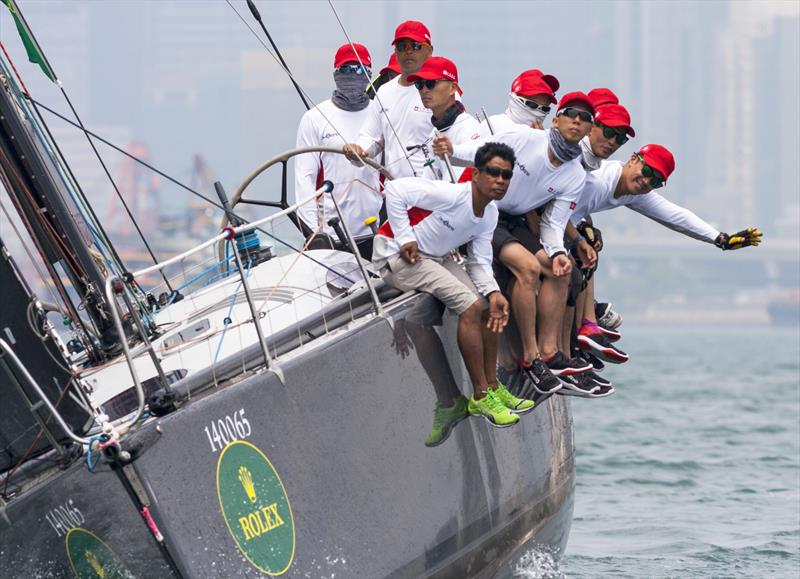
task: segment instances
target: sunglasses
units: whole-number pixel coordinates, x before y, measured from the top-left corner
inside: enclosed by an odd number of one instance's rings
[[[340,67],[336,70],[340,73],[347,74],[355,74],[360,75],[365,73],[366,69],[360,65],[356,64],[346,64]]]
[[[405,52],[409,50],[416,52],[420,51],[427,44],[416,41],[399,41],[395,43],[395,50],[398,52]]]
[[[429,79],[417,79],[414,84],[417,90],[421,90],[426,87],[429,90],[433,90],[439,81],[444,79],[433,80]]]
[[[539,110],[545,113],[549,113],[551,109],[551,105],[541,105],[531,100],[526,99],[522,97],[519,97],[519,100],[527,107],[533,110]]]
[[[578,108],[568,107],[558,112],[558,116],[565,115],[569,118],[573,119],[577,117],[584,122],[593,122],[593,115],[589,112]]]
[[[618,145],[622,145],[626,143],[630,138],[624,133],[620,133],[615,129],[611,127],[605,125],[601,123],[597,123],[597,126],[601,127],[603,131],[603,136],[607,139],[614,137]]]
[[[650,166],[646,164],[642,155],[637,154],[637,158],[642,164],[642,175],[650,181],[650,184],[654,190],[655,189],[663,187],[665,183],[658,172]]]
[[[479,171],[488,175],[491,177],[501,177],[505,180],[510,180],[513,176],[513,171],[508,169],[501,169],[497,167],[489,166],[478,168]]]

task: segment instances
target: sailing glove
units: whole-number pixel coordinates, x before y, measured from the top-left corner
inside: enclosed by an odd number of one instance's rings
[[[730,235],[722,231],[713,243],[723,250],[734,250],[749,246],[757,246],[761,243],[763,234],[757,227],[750,227]]]

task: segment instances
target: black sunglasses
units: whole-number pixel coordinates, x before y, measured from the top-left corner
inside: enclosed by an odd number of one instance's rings
[[[593,122],[593,116],[590,112],[577,108],[569,107],[559,111],[558,115],[565,115],[569,118],[573,119],[577,117],[584,122]]]
[[[533,110],[540,110],[545,113],[549,113],[551,109],[551,105],[541,105],[531,100],[526,99],[522,97],[519,97],[522,103],[527,107]]]
[[[414,84],[417,90],[421,90],[426,87],[429,90],[433,90],[438,82],[443,79],[436,80],[428,79],[417,79]]]
[[[416,41],[398,41],[395,45],[395,50],[398,52],[405,52],[408,50],[415,52],[420,51],[426,44]]]
[[[637,158],[642,164],[642,175],[650,181],[650,184],[654,190],[655,189],[663,187],[665,183],[664,180],[657,171],[647,164],[646,164],[642,155],[637,154]]]
[[[598,122],[597,126],[601,127],[603,131],[603,136],[607,139],[614,137],[618,145],[622,145],[626,143],[630,138],[624,133],[619,132],[613,128]]]
[[[488,166],[478,168],[479,171],[484,173],[492,177],[501,177],[505,180],[510,180],[513,176],[513,171],[509,169],[502,169],[498,167]]]

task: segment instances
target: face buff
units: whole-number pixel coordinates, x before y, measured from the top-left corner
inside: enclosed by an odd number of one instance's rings
[[[533,110],[521,102],[520,97],[513,93],[510,93],[509,103],[505,113],[508,117],[516,123],[531,126],[537,119],[543,123],[548,114],[540,110]]]
[[[465,111],[465,106],[459,101],[457,101],[447,109],[441,119],[437,120],[435,117],[431,116],[431,122],[436,129],[440,131],[446,130],[452,126],[458,116]]]
[[[581,161],[584,168],[588,171],[593,171],[599,169],[603,160],[603,159],[597,156],[593,153],[588,135],[579,142],[582,153],[582,157]]]
[[[342,73],[336,70],[334,73],[334,80],[337,88],[333,91],[332,100],[335,105],[339,108],[346,111],[358,111],[364,109],[370,102],[369,96],[366,92],[366,88],[369,81],[368,75],[364,74]]]
[[[547,130],[549,145],[553,153],[563,164],[577,158],[581,155],[581,149],[580,145],[567,142],[561,133],[554,127]]]

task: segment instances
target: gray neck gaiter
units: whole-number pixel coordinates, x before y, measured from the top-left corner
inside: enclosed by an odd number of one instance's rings
[[[334,71],[334,80],[337,88],[333,91],[332,100],[337,107],[343,110],[352,112],[362,110],[369,104],[370,100],[369,95],[365,92],[369,81],[368,75],[364,73],[362,74],[342,73],[338,71]]]
[[[581,161],[584,168],[588,171],[593,171],[599,169],[603,160],[603,159],[593,153],[588,135],[582,139],[579,144],[581,148],[582,157]]]
[[[549,146],[553,153],[563,164],[577,158],[581,155],[581,147],[577,144],[572,144],[566,141],[561,133],[554,127],[547,130]]]

